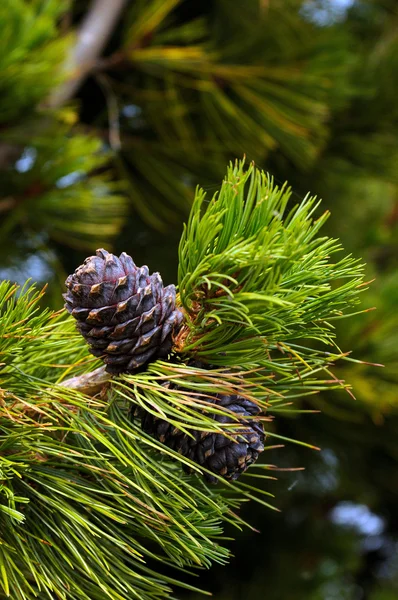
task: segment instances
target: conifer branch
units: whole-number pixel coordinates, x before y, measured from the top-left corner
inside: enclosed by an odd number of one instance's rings
[[[276,511],[271,493],[246,482],[245,472],[272,438],[315,448],[302,440],[290,440],[278,432],[276,417],[297,399],[328,389],[351,389],[345,381],[331,373],[335,361],[348,359],[335,343],[332,322],[346,315],[364,288],[361,265],[349,256],[334,262],[333,255],[342,248],[335,240],[317,236],[327,215],[314,219],[317,202],[310,198],[291,208],[287,187],[277,188],[269,177],[251,165],[247,171],[242,161],[230,166],[220,192],[206,205],[203,191],[199,190],[181,241],[177,308],[183,307],[183,332],[175,338],[174,354],[113,378],[90,356],[84,340],[64,311],[56,314],[38,309],[41,294],[31,288],[20,289],[6,282],[0,283],[0,556],[3,566],[0,593],[18,589],[21,600],[32,600],[40,592],[71,600],[115,598],[149,600],[175,597],[170,586],[187,585],[161,573],[161,566],[182,568],[207,567],[214,561],[224,563],[228,557],[221,526],[225,521],[238,527],[244,524],[236,512],[242,502],[251,498]],[[83,265],[91,280],[67,284],[76,295],[77,306],[67,294],[67,304],[91,338],[92,318],[106,310],[112,330],[116,307],[138,309],[140,293],[147,292],[140,316],[153,310],[151,298],[163,298],[160,285],[147,286],[147,268],[138,268],[126,254],[117,260],[103,250]],[[77,304],[88,295],[94,300],[95,307]],[[235,448],[244,444],[246,454],[236,454],[237,465],[233,462]],[[142,318],[128,314],[129,327]],[[102,339],[104,328],[95,328],[96,340]],[[118,304],[114,304],[116,284],[120,286]],[[160,568],[150,569],[147,561],[157,562]],[[275,470],[275,465],[262,464],[262,469]],[[118,333],[128,334],[118,321]],[[117,272],[128,264],[129,274]],[[94,355],[104,358],[102,347]],[[216,455],[216,440],[222,453]],[[213,455],[219,463],[207,462]]]
[[[76,43],[65,65],[65,69],[71,73],[70,78],[57,89],[52,94],[49,100],[49,105],[54,108],[58,108],[64,105],[67,101],[71,99],[99,57],[111,35],[116,23],[119,19],[123,9],[129,0],[93,0],[93,1],[80,27],[77,37]]]

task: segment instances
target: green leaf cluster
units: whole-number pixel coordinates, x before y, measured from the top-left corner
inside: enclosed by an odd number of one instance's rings
[[[355,347],[357,357],[369,362],[385,364],[385,369],[375,369],[371,366],[347,364],[341,375],[351,381],[360,404],[356,403],[356,414],[361,407],[363,419],[370,413],[375,422],[381,423],[386,416],[397,412],[398,328],[396,305],[398,292],[397,260],[398,254],[397,184],[398,136],[398,119],[396,97],[398,82],[396,63],[398,54],[397,17],[394,2],[355,2],[343,25],[353,33],[358,64],[352,75],[356,87],[349,106],[336,112],[331,125],[331,134],[325,150],[311,169],[304,176],[295,172],[288,178],[297,192],[305,192],[311,179],[311,189],[322,196],[326,205],[332,209],[332,217],[327,226],[327,234],[338,235],[347,251],[360,253],[366,263],[366,279],[375,280],[367,294],[367,304],[378,308],[364,319],[354,319],[336,325],[339,338],[346,347]],[[350,411],[344,411],[348,420]]]
[[[29,131],[14,128],[7,136],[9,143],[18,143],[23,135],[29,142],[22,154],[20,161],[29,161],[29,169],[10,170],[3,175],[3,193],[14,199],[15,208],[3,218],[0,228],[0,235],[4,238],[22,230],[39,236],[44,234],[49,241],[60,243],[73,248],[90,250],[101,240],[108,243],[120,231],[126,212],[125,200],[122,195],[123,185],[119,182],[115,182],[109,169],[109,152],[104,149],[100,140],[94,136],[76,132],[69,136],[70,127],[60,118],[45,122],[31,124]]]

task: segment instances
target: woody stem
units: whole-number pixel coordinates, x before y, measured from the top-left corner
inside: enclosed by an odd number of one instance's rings
[[[102,366],[92,372],[78,376],[73,377],[62,382],[60,385],[67,388],[77,390],[82,393],[92,396],[99,392],[103,387],[113,376],[105,371],[106,366]]]

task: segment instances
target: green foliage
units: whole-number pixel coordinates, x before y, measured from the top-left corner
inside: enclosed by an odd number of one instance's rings
[[[329,231],[337,231],[345,247],[352,251],[360,252],[367,264],[366,279],[377,279],[367,294],[368,305],[378,307],[364,322],[353,320],[338,329],[339,336],[347,347],[356,346],[356,355],[363,360],[385,364],[385,368],[376,370],[364,365],[351,365],[351,370],[344,373],[353,384],[356,395],[363,403],[363,411],[371,413],[376,422],[381,422],[384,415],[397,412],[396,378],[398,359],[396,304],[398,286],[397,267],[398,248],[397,243],[397,190],[398,122],[395,98],[398,81],[396,65],[397,49],[397,18],[395,9],[374,1],[354,8],[348,23],[355,33],[360,68],[354,74],[359,87],[349,109],[337,113],[328,147],[309,176],[313,182],[312,189],[321,194],[327,205],[334,207]],[[300,188],[306,189],[307,181],[301,181]]]
[[[126,403],[115,392],[90,401],[79,393],[56,385],[70,370],[75,374],[95,367],[71,321],[46,312],[37,313],[39,294],[28,288],[15,300],[15,288],[3,282],[1,307],[2,343],[0,438],[1,508],[0,512],[1,570],[0,585],[5,595],[23,599],[34,598],[39,590],[49,596],[54,593],[61,598],[158,598],[168,596],[173,579],[157,572],[156,562],[178,566],[208,566],[212,560],[224,562],[229,553],[217,543],[221,538],[220,520],[239,523],[239,519],[230,512],[229,505],[236,506],[237,499],[227,500],[218,492],[187,476],[182,476],[175,464],[159,460],[154,450],[158,445],[126,418]]]
[[[203,468],[145,434],[127,412],[134,404],[189,434],[192,430],[231,435],[239,424],[239,417],[205,399],[215,393],[238,393],[255,402],[271,414],[290,410],[290,399],[324,389],[349,387],[330,374],[330,365],[342,355],[340,351],[328,353],[298,344],[307,338],[331,343],[334,338],[326,319],[341,315],[341,310],[356,301],[362,268],[350,258],[334,264],[326,257],[338,248],[336,241],[315,237],[325,218],[312,222],[313,201],[307,201],[284,215],[289,196],[285,190],[275,189],[264,174],[239,162],[229,172],[220,193],[201,214],[203,195],[200,191],[181,243],[180,293],[190,330],[181,345],[185,359],[202,354],[224,368],[205,369],[182,361],[153,363],[145,372],[116,378],[93,399],[62,384],[64,378],[92,371],[99,363],[90,356],[70,317],[37,309],[41,294],[30,288],[20,290],[4,281],[0,286],[0,556],[2,565],[0,583],[4,595],[29,600],[39,593],[66,599],[138,598],[142,600],[170,597],[172,585],[188,586],[165,572],[164,566],[180,569],[209,567],[213,562],[225,563],[230,553],[223,545],[223,524],[246,525],[235,509],[250,498],[271,509],[271,493],[248,482],[259,470],[274,470],[273,465],[257,465],[238,482],[220,481],[216,488],[202,480]],[[211,418],[215,412],[234,417],[236,424],[218,422]],[[287,439],[267,427],[268,437]],[[333,291],[331,282],[348,279]],[[193,475],[184,474],[182,465],[192,468]],[[199,338],[197,343],[190,341],[189,334]],[[258,479],[273,479],[260,473]],[[265,425],[272,419],[263,416]]]
[[[20,118],[25,118],[34,112],[36,106],[53,88],[55,84],[61,80],[59,66],[64,57],[66,46],[66,39],[58,36],[58,19],[65,10],[67,3],[63,0],[52,0],[48,1],[36,0],[29,2],[22,0],[3,0],[0,7],[0,21],[2,33],[0,43],[0,123],[7,124]]]
[[[316,237],[329,214],[324,214],[315,221],[312,216],[318,205],[314,198],[308,198],[288,211],[290,192],[285,186],[279,189],[267,175],[255,169],[253,165],[245,172],[243,162],[231,166],[219,192],[206,206],[204,190],[198,189],[189,222],[182,237],[179,255],[179,285],[181,302],[188,316],[188,331],[184,346],[187,352],[192,351],[214,364],[239,364],[248,369],[256,365],[269,365],[269,351],[282,350],[285,342],[300,355],[301,351],[294,346],[302,340],[317,340],[333,347],[334,331],[331,321],[345,317],[343,311],[357,302],[362,280],[362,266],[350,256],[332,263],[331,257],[342,249],[337,240]],[[308,353],[310,362],[312,350],[308,348],[304,353]]]
[[[282,10],[278,4],[271,3],[265,12],[258,0],[247,0],[243,13],[240,4],[219,0],[209,8],[203,7],[196,18],[186,18],[182,0],[134,2],[124,32],[124,42],[119,55],[125,58],[126,80],[121,81],[118,73],[108,75],[112,88],[123,103],[134,103],[137,114],[123,123],[122,142],[122,160],[129,168],[132,198],[136,209],[153,227],[164,227],[164,221],[176,219],[176,209],[185,212],[187,205],[186,183],[191,186],[200,171],[215,175],[213,182],[222,176],[226,158],[246,153],[257,162],[265,163],[271,152],[280,152],[300,168],[309,168],[323,147],[328,136],[327,123],[331,110],[345,105],[352,92],[348,78],[354,62],[348,51],[348,39],[345,33],[331,35],[299,19],[300,2],[294,1]],[[150,164],[141,156],[144,149]]]
[[[285,402],[304,394],[306,407],[327,411],[334,440],[337,430],[342,432],[339,444],[350,457],[347,473],[366,462],[362,482],[369,482],[369,471],[378,474],[371,494],[396,495],[392,477],[382,469],[385,455],[395,457],[398,358],[397,317],[397,101],[397,14],[394,0],[357,0],[338,20],[319,23],[315,9],[335,10],[333,2],[247,0],[243,11],[241,3],[227,1],[137,0],[128,4],[108,47],[68,109],[53,112],[45,104],[65,76],[61,66],[75,43],[74,34],[91,3],[54,0],[4,0],[0,4],[0,268],[4,277],[22,280],[29,275],[42,281],[55,273],[58,282],[42,302],[60,306],[59,287],[68,271],[98,246],[116,244],[117,251],[128,250],[136,261],[161,269],[166,279],[174,279],[174,233],[191,204],[193,188],[199,180],[210,195],[223,174],[226,160],[245,154],[269,171],[278,183],[288,179],[297,195],[312,189],[333,214],[324,227],[325,234],[340,238],[346,250],[365,258],[367,279],[377,279],[364,297],[365,305],[379,308],[365,317],[339,320],[329,313],[323,298],[351,282],[341,279],[311,300],[303,291],[282,286],[294,257],[267,258],[283,265],[274,282],[265,281],[259,295],[243,309],[232,280],[212,279],[209,286],[198,269],[203,261],[219,274],[219,256],[208,257],[215,248],[199,247],[197,260],[190,255],[190,269],[198,270],[202,284],[191,285],[183,302],[192,307],[199,296],[201,309],[190,323],[184,357],[199,355],[220,367],[210,384],[227,387],[237,383],[225,370],[239,358],[247,392],[282,417]],[[41,317],[35,312],[24,335],[27,297],[22,294],[20,315],[15,307],[13,328],[1,338],[0,377],[7,375],[7,391],[25,402],[39,402],[28,377],[18,375],[20,370],[44,381],[43,386],[94,368],[70,321],[48,319],[46,343],[41,337]],[[156,365],[156,370],[142,377],[140,385],[125,380],[113,389],[121,405],[134,401],[181,424],[176,395],[164,396],[163,380],[174,376],[170,365]],[[25,463],[30,469],[29,440],[38,446],[36,418],[30,430],[26,421],[18,437],[21,451],[17,466],[2,459],[1,503],[17,519],[30,512],[22,489],[12,501],[9,482],[18,480]],[[350,405],[348,396],[310,395],[326,387],[319,378],[330,381],[329,366],[342,353],[333,346],[335,333],[343,349],[355,348],[357,358],[387,365],[383,370],[360,362],[340,361],[334,370],[337,388],[343,379],[352,383],[358,402]],[[321,325],[321,343],[332,355],[320,354],[320,340],[297,341],[306,325],[300,308],[312,306]],[[228,355],[219,355],[211,316],[215,307],[209,295],[223,290],[220,283],[230,291],[216,296],[222,319]],[[280,418],[276,425],[268,424],[273,433],[319,442],[318,423],[302,436],[298,420],[288,419],[285,432]],[[276,188],[267,177],[263,184],[276,202],[284,202],[289,190]],[[372,470],[357,447],[362,437],[371,441]],[[205,385],[191,369],[177,375],[189,385]],[[370,415],[375,423],[385,423],[383,436],[367,424]],[[372,590],[370,598],[394,597],[395,592]],[[264,337],[270,353],[269,365],[261,361]],[[196,204],[204,215],[207,204],[199,192]],[[31,259],[37,257],[48,267],[40,273]],[[234,268],[221,260],[229,276],[238,281]],[[124,398],[130,385],[137,385],[135,398]],[[249,343],[240,336],[249,333],[254,355],[246,354]],[[225,223],[210,201],[216,223]],[[276,291],[282,304],[264,298]],[[313,265],[320,277],[326,273],[325,265]],[[166,466],[181,475],[174,458]],[[209,426],[209,420],[201,413],[198,426]],[[262,374],[250,378],[248,372],[254,365]],[[182,416],[193,424],[192,412],[185,411]],[[242,247],[230,256],[242,260]],[[299,211],[312,210],[307,199]],[[46,546],[37,540],[32,553]],[[254,248],[246,248],[257,265]],[[124,222],[126,237],[117,237]],[[296,195],[288,200],[287,217]],[[6,396],[7,407],[14,402],[12,395]],[[154,238],[152,228],[164,232]],[[359,494],[360,482],[350,493]]]
[[[43,124],[31,124],[28,136],[26,129],[18,128],[9,133],[7,138],[10,143],[17,143],[23,136],[30,144],[24,149],[25,160],[30,161],[30,168],[19,173],[14,170],[8,171],[3,177],[3,191],[5,195],[14,194],[16,205],[13,211],[6,215],[0,227],[0,235],[4,236],[12,234],[21,227],[27,232],[38,234],[45,232],[50,239],[72,247],[91,250],[101,240],[108,242],[119,232],[126,210],[125,202],[121,194],[121,184],[113,181],[107,165],[109,161],[109,153],[105,152],[99,139],[91,135],[74,134],[69,136],[70,127],[61,120],[53,120]]]
[[[18,0],[2,2],[0,9],[0,25],[2,32],[0,44],[0,117],[2,132],[0,150],[0,171],[1,185],[0,208],[0,248],[3,256],[11,245],[16,254],[38,251],[59,272],[63,271],[52,249],[58,244],[81,249],[93,249],[96,245],[109,244],[119,232],[126,215],[126,202],[123,196],[123,185],[115,180],[109,168],[110,154],[99,137],[76,127],[77,115],[70,108],[56,112],[45,108],[50,92],[63,81],[62,64],[73,43],[72,36],[60,35],[59,23],[70,3],[38,0],[33,1]]]

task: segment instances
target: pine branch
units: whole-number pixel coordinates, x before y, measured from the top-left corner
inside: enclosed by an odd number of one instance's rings
[[[71,73],[70,78],[52,93],[48,103],[50,107],[55,108],[61,107],[71,99],[93,66],[103,50],[110,37],[117,22],[120,18],[122,12],[129,0],[93,0],[93,1],[78,31],[76,44],[71,53],[64,68]]]
[[[180,300],[185,312],[185,322],[169,360],[152,362],[145,369],[110,378],[90,355],[84,341],[65,314],[38,310],[41,294],[30,287],[19,291],[9,283],[0,283],[0,532],[1,588],[6,596],[17,591],[21,600],[31,600],[41,592],[69,600],[103,600],[107,598],[153,600],[170,597],[181,582],[163,573],[163,567],[200,568],[227,561],[228,551],[222,544],[222,524],[245,525],[237,514],[241,502],[252,499],[276,511],[272,493],[247,483],[241,455],[233,455],[245,434],[250,452],[262,451],[265,430],[268,437],[312,447],[303,440],[290,440],[279,434],[274,416],[289,410],[295,399],[327,389],[350,389],[349,385],[331,371],[336,360],[353,360],[335,344],[332,320],[348,316],[344,311],[355,305],[362,287],[362,267],[349,256],[333,263],[331,256],[341,248],[336,241],[317,237],[326,215],[314,221],[315,199],[308,199],[289,209],[289,191],[276,188],[266,175],[241,162],[231,166],[220,192],[206,206],[200,189],[180,245]],[[128,279],[145,283],[147,275],[124,256],[132,272],[123,276],[114,258],[102,250],[95,264],[84,263],[90,279],[86,284],[76,283],[77,300],[95,291],[95,310],[117,311],[115,306],[98,306],[104,281],[97,281],[97,274],[116,270],[116,282],[106,273],[107,298],[114,298],[113,283],[124,286]],[[228,444],[241,479],[237,481],[217,465],[209,468],[201,441],[220,446],[220,462]],[[157,434],[146,429],[139,415],[161,427]],[[134,285],[117,307],[140,295]],[[161,292],[159,285],[142,288],[148,295]],[[146,323],[152,302],[140,309]],[[82,320],[92,309],[75,307]],[[178,435],[180,446],[167,442]],[[275,465],[263,464],[262,469],[274,471]],[[198,447],[198,453],[191,452],[191,439]],[[127,321],[131,325],[138,317],[130,314]],[[210,487],[203,477],[219,483]],[[223,397],[238,405],[222,404]],[[194,361],[199,355],[205,363]]]
[[[107,597],[154,599],[168,597],[172,592],[169,584],[197,589],[162,574],[162,565],[182,567],[209,566],[212,561],[225,562],[229,553],[222,545],[221,521],[227,521],[239,526],[243,523],[231,510],[251,494],[236,487],[229,493],[227,482],[219,490],[209,488],[201,479],[181,473],[180,464],[190,462],[146,434],[127,416],[129,405],[151,389],[164,394],[164,376],[132,376],[108,388],[107,394],[90,400],[79,390],[57,384],[68,371],[77,376],[90,372],[99,363],[90,359],[81,336],[75,332],[71,318],[37,310],[40,294],[31,289],[21,290],[17,298],[17,287],[3,282],[0,286],[0,398],[0,556],[3,567],[0,586],[5,594],[17,590],[22,600],[32,600],[39,590],[72,600],[81,599],[103,600]],[[192,425],[215,431],[218,425],[203,413],[203,403],[193,398],[186,412]],[[157,566],[155,571],[145,564],[149,560]]]

